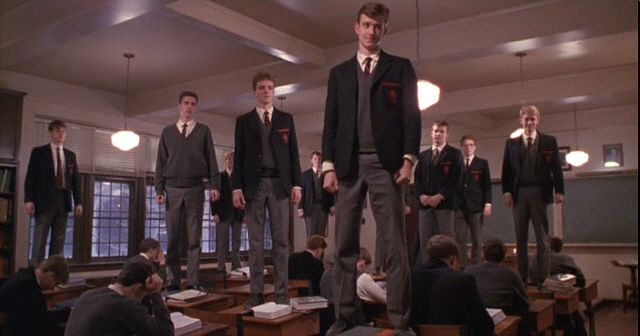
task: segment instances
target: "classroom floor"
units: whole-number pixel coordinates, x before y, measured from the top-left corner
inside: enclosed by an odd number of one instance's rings
[[[634,308],[628,309],[626,314],[623,313],[621,305],[609,304],[605,304],[596,311],[596,330],[597,336],[634,336],[638,335],[638,310]],[[588,323],[586,327],[588,331]]]

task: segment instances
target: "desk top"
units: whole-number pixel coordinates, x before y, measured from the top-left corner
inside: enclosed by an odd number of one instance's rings
[[[621,267],[625,267],[629,268],[633,270],[638,268],[638,264],[637,260],[627,260],[623,261],[617,260],[611,260],[611,262],[614,266]]]
[[[319,313],[317,310],[312,310],[304,313],[300,312],[292,312],[291,314],[285,315],[275,319],[269,319],[259,318],[252,316],[243,316],[243,322],[258,323],[269,325],[275,325],[273,326],[281,325],[293,320],[298,319],[302,317],[308,316],[317,317]]]
[[[226,331],[229,329],[229,325],[214,323],[206,322],[202,321],[202,328],[185,334],[185,336],[198,336],[219,335],[226,335]]]
[[[207,303],[219,301],[225,301],[234,298],[230,295],[210,293],[202,297],[192,300],[193,301],[182,302],[174,300],[167,300],[166,305],[170,308],[177,309],[190,308],[198,306]]]
[[[511,334],[515,328],[516,333],[517,331],[517,327],[521,319],[521,317],[517,316],[507,316],[506,319],[505,319],[500,322],[495,326],[495,330],[494,332],[496,336],[507,335],[507,333]]]
[[[598,286],[599,280],[587,280],[584,288],[580,288],[579,293],[580,297],[580,301],[586,303],[593,301],[598,295]]]
[[[86,284],[85,285],[75,286],[62,288],[60,287],[56,287],[52,289],[46,289],[42,290],[43,295],[48,296],[50,296],[65,293],[81,291],[85,291],[94,288],[94,286]]]

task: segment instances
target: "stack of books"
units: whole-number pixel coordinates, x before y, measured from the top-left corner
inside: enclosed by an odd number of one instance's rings
[[[174,327],[174,335],[178,336],[186,334],[193,331],[198,330],[202,328],[202,324],[201,320],[184,315],[179,312],[174,312],[170,314]]]
[[[487,313],[490,315],[494,323],[494,325],[496,325],[506,318],[506,314],[500,309],[498,309],[486,308]]]
[[[167,298],[170,300],[178,302],[190,302],[197,299],[207,295],[207,293],[192,289],[190,289],[168,295]]]
[[[290,303],[292,307],[298,310],[306,310],[328,308],[328,301],[326,298],[318,296],[307,296],[305,297],[296,297],[290,299]]]
[[[289,305],[277,304],[274,302],[268,302],[258,306],[253,307],[254,316],[258,318],[269,319],[274,319],[290,314],[293,308]]]
[[[543,286],[547,289],[552,291],[567,292],[572,290],[576,282],[576,277],[571,274],[559,274],[548,277],[544,280]]]

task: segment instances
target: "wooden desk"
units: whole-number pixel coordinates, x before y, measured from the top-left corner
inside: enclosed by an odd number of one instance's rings
[[[248,311],[243,305],[238,306],[216,312],[205,311],[197,309],[185,308],[184,314],[190,316],[201,319],[203,321],[223,324],[229,326],[228,334],[233,336],[242,335],[242,316]]]
[[[624,267],[629,269],[631,276],[629,284],[624,283],[622,284],[623,300],[623,312],[626,313],[628,305],[634,303],[638,304],[638,289],[637,278],[636,274],[638,267],[637,261],[622,262],[617,260],[612,260],[611,262],[614,266],[619,267]],[[627,295],[628,291],[629,293],[628,297]]]
[[[581,302],[585,303],[587,309],[587,313],[589,320],[589,332],[590,336],[596,336],[595,319],[595,313],[592,307],[592,301],[598,297],[598,280],[587,280],[585,287],[579,290],[579,297]]]
[[[529,310],[524,321],[528,327],[528,329],[534,332],[538,335],[544,335],[545,331],[554,327],[554,311],[553,311],[555,300],[545,299],[537,299],[530,302]]]
[[[237,300],[237,304],[243,304],[248,300],[251,295],[251,291],[250,284],[247,284],[239,286],[230,288],[222,290],[222,293],[236,296]],[[273,284],[266,284],[265,282],[263,293],[264,297],[267,302],[275,300],[275,288]],[[297,297],[298,288],[289,284],[288,291],[289,298]]]
[[[494,335],[499,336],[518,336],[518,326],[522,317],[516,316],[507,316],[507,318],[498,323],[495,327]]]
[[[380,328],[371,327],[363,326],[358,326],[345,332],[340,334],[340,336],[392,336],[396,335],[397,331],[396,330]]]
[[[78,286],[66,288],[62,288],[56,287],[53,289],[42,290],[42,292],[45,297],[47,304],[48,309],[52,309],[55,304],[63,301],[73,299],[79,297],[83,293],[88,290],[94,288],[93,286],[89,285],[84,285],[82,286]]]
[[[184,313],[186,308],[203,310],[208,311],[218,311],[226,309],[234,305],[235,297],[231,295],[219,294],[209,294],[207,295],[189,302],[177,302],[179,301],[168,300],[166,304],[170,311],[178,311]]]
[[[459,325],[418,325],[418,335],[421,336],[462,336],[466,334],[466,330],[465,326]]]
[[[529,286],[528,291],[529,297],[533,299],[555,299],[554,311],[556,315],[569,315],[579,310],[579,291],[576,287],[569,292],[554,292],[542,289],[542,291],[536,287]]]
[[[202,322],[202,328],[199,330],[195,330],[184,335],[187,336],[227,336],[227,331],[230,327],[227,325],[214,323]]]
[[[307,313],[301,313],[297,312],[275,319],[263,319],[250,316],[244,316],[242,321],[244,336],[292,336],[315,335],[319,334],[320,330],[319,314],[316,309]]]

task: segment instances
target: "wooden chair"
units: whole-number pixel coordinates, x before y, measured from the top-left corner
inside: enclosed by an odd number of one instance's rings
[[[637,305],[638,301],[638,286],[636,274],[638,267],[637,262],[632,262],[624,263],[617,260],[611,260],[611,262],[614,266],[619,267],[628,268],[631,274],[630,283],[622,283],[623,308],[623,312],[626,313],[628,306],[634,303]]]

